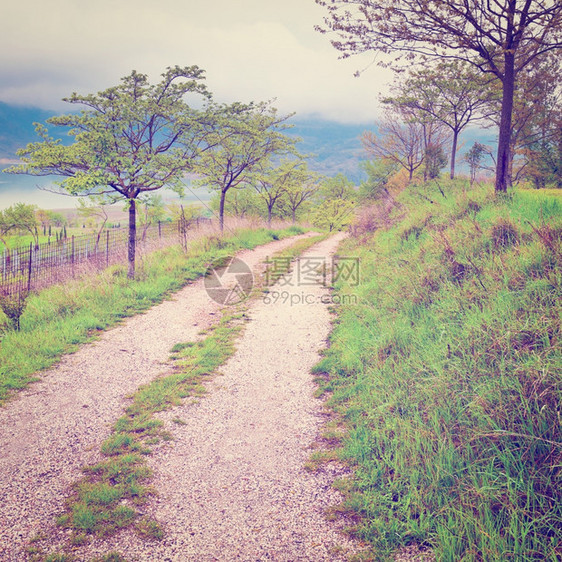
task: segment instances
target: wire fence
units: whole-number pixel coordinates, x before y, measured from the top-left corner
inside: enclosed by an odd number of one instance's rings
[[[92,270],[98,270],[114,264],[127,263],[128,228],[105,230],[101,232],[63,238],[57,241],[38,244],[32,243],[25,247],[5,248],[0,254],[0,298],[16,306],[23,301],[29,292],[47,287],[73,277],[79,276]],[[188,231],[212,225],[210,219],[197,218],[192,220],[182,219],[172,222],[163,222],[150,225],[137,227],[137,250],[141,251],[180,243],[184,246]]]

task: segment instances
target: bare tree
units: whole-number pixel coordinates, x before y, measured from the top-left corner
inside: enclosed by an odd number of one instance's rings
[[[362,139],[363,146],[369,154],[376,158],[389,160],[395,162],[407,171],[409,175],[409,181],[412,181],[414,173],[424,162],[425,149],[424,128],[422,124],[411,119],[402,120],[388,112],[386,117],[378,129],[378,135],[368,131],[363,134]]]
[[[459,61],[441,61],[432,68],[410,72],[406,79],[399,81],[395,88],[396,93],[394,97],[384,99],[383,103],[406,106],[440,123],[450,130],[452,141],[450,160],[450,179],[455,177],[455,166],[459,135],[469,123],[486,119],[492,111],[490,104],[491,100],[498,97],[496,92],[488,86],[491,78],[486,78],[466,63]]]

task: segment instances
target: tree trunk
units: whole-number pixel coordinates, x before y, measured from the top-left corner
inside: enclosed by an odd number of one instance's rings
[[[453,138],[451,155],[450,174],[450,179],[454,179],[455,175],[455,165],[457,148],[458,136],[459,132],[455,128],[453,131]]]
[[[268,228],[272,227],[271,226],[272,218],[272,206],[269,206],[268,204]]]
[[[502,84],[502,98],[501,115],[498,144],[497,161],[495,188],[495,192],[507,192],[510,182],[509,173],[511,129],[514,94],[515,83],[514,64],[514,55],[508,51],[504,56],[505,64],[504,74]]]
[[[129,201],[129,222],[128,245],[128,279],[134,279],[135,275],[135,263],[136,241],[136,204],[135,199],[130,198]]]
[[[296,210],[294,207],[292,210],[292,224],[296,224]]]
[[[224,212],[225,204],[226,192],[225,190],[221,190],[220,204],[219,209],[219,220],[220,232],[222,233],[224,229]]]

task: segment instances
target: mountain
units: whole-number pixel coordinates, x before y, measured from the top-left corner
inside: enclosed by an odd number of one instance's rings
[[[287,133],[302,139],[297,148],[301,153],[313,155],[310,161],[310,168],[325,175],[333,176],[341,172],[354,182],[358,183],[364,179],[364,174],[359,167],[359,163],[368,158],[362,146],[360,138],[363,132],[373,127],[373,123],[354,125],[344,124],[318,119],[302,119],[294,118],[291,122],[294,126]]]
[[[301,139],[297,147],[300,153],[312,155],[309,162],[310,169],[331,177],[341,172],[356,184],[366,178],[360,167],[360,162],[368,158],[359,139],[362,133],[375,127],[375,123],[355,124],[343,124],[318,118],[296,116],[291,119],[292,128],[286,133]],[[22,107],[0,103],[0,170],[16,159],[16,150],[30,142],[38,140],[34,128],[33,122],[43,122],[55,113],[32,107]],[[33,202],[41,206],[52,207],[73,206],[74,202],[70,198],[37,191],[37,185],[44,186],[49,184],[50,179],[0,174],[0,209],[16,201]],[[472,145],[475,140],[488,144],[494,144],[495,131],[470,128],[461,134],[457,168],[461,173],[466,171],[462,161],[462,156]]]
[[[34,122],[43,122],[48,118],[52,116],[53,112],[31,107],[23,107],[10,105],[0,102],[0,159],[15,159],[16,150],[37,139]]]
[[[366,158],[359,137],[370,125],[350,125],[312,118],[293,118],[290,123],[294,126],[286,132],[303,140],[297,145],[300,153],[313,155],[310,160],[310,168],[330,177],[341,172],[357,183],[364,177],[359,167],[359,162]],[[4,169],[15,160],[17,149],[38,140],[33,122],[43,122],[56,113],[33,107],[21,107],[0,102],[0,169]],[[35,202],[40,206],[59,207],[73,203],[71,199],[58,197],[37,190],[37,185],[44,186],[49,184],[49,179],[24,176],[5,175],[0,175],[0,208],[7,206],[16,201]]]

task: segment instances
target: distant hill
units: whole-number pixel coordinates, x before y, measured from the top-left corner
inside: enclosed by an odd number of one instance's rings
[[[359,125],[349,125],[317,119],[300,119],[296,117],[289,122],[294,125],[288,134],[302,138],[299,148],[300,152],[307,154],[312,153],[316,155],[312,160],[311,168],[328,175],[334,175],[340,172],[352,177],[358,174],[358,162],[365,158],[359,137],[366,130],[370,128],[371,124]],[[13,106],[0,102],[0,158],[11,159],[15,157],[16,150],[37,139],[33,122],[43,122],[55,113],[37,108]]]
[[[302,139],[297,148],[302,154],[312,154],[310,161],[310,168],[325,175],[331,176],[342,173],[357,184],[366,178],[360,167],[360,162],[369,158],[362,147],[360,137],[364,131],[374,129],[376,123],[355,124],[351,125],[313,118],[301,118],[297,116],[289,121],[293,126],[287,133]],[[33,122],[43,122],[55,112],[32,107],[22,107],[0,103],[0,169],[4,168],[15,159],[17,149],[37,140]],[[35,201],[40,205],[45,206],[45,194],[36,190],[37,185],[45,186],[49,182],[49,178],[37,178],[25,176],[10,176],[0,173],[0,209],[16,201]],[[468,129],[461,137],[461,147],[457,158],[459,171],[462,171],[462,155],[468,150],[475,140],[488,144],[493,144],[495,134],[494,130]],[[55,206],[63,206],[63,202],[59,199]]]
[[[0,102],[0,159],[10,159],[15,158],[16,150],[37,139],[35,131],[34,122],[43,122],[48,118],[54,115],[54,113],[37,108],[10,105]]]
[[[368,159],[362,146],[360,137],[365,131],[373,128],[374,124],[370,123],[355,125],[351,125],[317,119],[301,119],[297,117],[290,122],[295,126],[287,133],[301,138],[302,142],[298,145],[298,149],[305,154],[313,154],[310,164],[311,169],[330,176],[342,173],[354,181],[358,183],[365,177],[359,166],[360,161]]]

